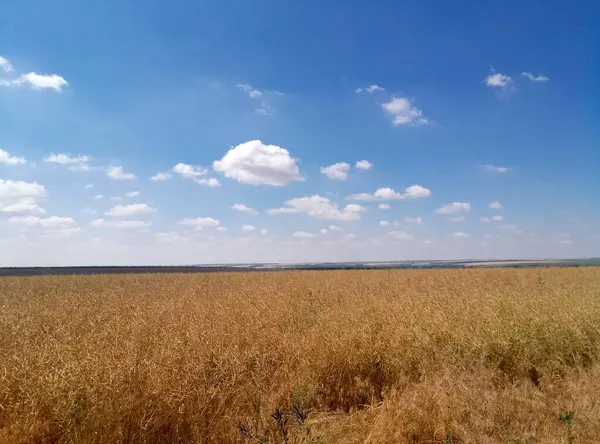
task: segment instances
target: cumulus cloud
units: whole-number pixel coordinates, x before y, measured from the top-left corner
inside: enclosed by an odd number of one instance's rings
[[[413,239],[414,236],[412,234],[402,231],[390,231],[388,234],[395,239],[400,240],[408,240]]]
[[[389,114],[392,119],[394,125],[420,125],[428,123],[428,119],[424,117],[422,111],[416,107],[411,103],[410,99],[402,97],[395,97],[388,102],[381,105],[385,111]]]
[[[4,213],[15,214],[35,213],[40,214],[45,211],[37,205],[37,200],[46,196],[46,190],[44,186],[35,182],[29,182],[8,180],[0,179],[0,212]]]
[[[408,187],[402,192],[397,192],[391,188],[379,188],[373,194],[365,193],[354,194],[347,197],[347,200],[361,200],[365,201],[376,200],[398,200],[407,199],[426,198],[430,196],[432,191],[419,185],[413,185]]]
[[[317,236],[314,234],[303,231],[299,231],[294,233],[293,232],[293,237],[297,238],[306,239],[313,238]]]
[[[334,232],[344,232],[344,229],[338,226],[334,225],[331,225],[328,227],[329,231]]]
[[[149,228],[153,225],[151,221],[124,220],[114,220],[96,219],[90,223],[91,226],[96,227],[104,227],[111,228],[128,229]]]
[[[31,73],[23,74],[16,79],[13,83],[18,86],[22,85],[27,86],[35,90],[50,89],[57,91],[61,91],[63,87],[68,86],[68,82],[62,77],[56,74],[38,74],[34,72],[29,72]]]
[[[263,92],[255,88],[248,84],[238,84],[237,87],[243,90],[247,93],[249,97],[254,98],[259,98],[263,96]]]
[[[345,180],[348,178],[348,174],[351,167],[348,163],[344,162],[333,164],[329,166],[320,168],[320,172],[325,175],[330,179],[335,180]]]
[[[0,70],[4,71],[5,73],[9,73],[14,71],[14,69],[10,61],[4,57],[0,56]]]
[[[67,166],[69,170],[74,171],[87,172],[92,170],[92,168],[89,164],[90,160],[89,156],[82,155],[78,155],[74,156],[68,153],[52,153],[43,159],[44,162],[58,164],[58,165]]]
[[[220,186],[220,182],[217,179],[205,177],[208,171],[204,168],[199,166],[190,165],[182,163],[179,163],[173,167],[172,171],[178,174],[187,179],[192,180],[198,184],[207,185],[211,187],[215,187]]]
[[[130,198],[138,197],[140,194],[140,192],[138,191],[132,191],[124,194],[125,197]]]
[[[355,167],[358,169],[363,170],[367,170],[372,168],[373,164],[370,162],[366,160],[359,160],[358,162],[357,160]]]
[[[497,216],[487,217],[481,217],[480,220],[481,222],[488,223],[495,221],[503,221],[503,216],[499,215],[495,215]]]
[[[180,221],[179,220],[179,224],[187,227],[190,227],[196,230],[200,230],[206,227],[217,227],[220,225],[220,221],[216,219],[208,217],[199,217],[197,218],[186,218]]]
[[[168,243],[176,242],[181,241],[185,241],[189,239],[188,237],[184,236],[177,232],[173,231],[169,232],[158,232],[154,234],[154,236],[159,242]]]
[[[243,204],[234,204],[232,207],[232,209],[237,211],[244,212],[254,215],[258,215],[258,212],[251,208]]]
[[[256,230],[256,227],[252,225],[247,224],[242,226],[242,231],[248,232]]]
[[[336,220],[356,220],[360,219],[360,214],[367,210],[359,205],[351,204],[347,205],[341,210],[327,198],[317,195],[312,196],[292,199],[285,202],[286,206],[281,208],[267,210],[267,214],[298,213],[305,213],[314,218]]]
[[[492,209],[502,209],[503,207],[501,203],[497,201],[496,201],[489,203],[489,208]]]
[[[142,214],[147,214],[152,213],[157,211],[156,209],[146,204],[132,204],[124,205],[120,204],[115,206],[108,210],[105,214],[109,216],[116,217],[129,217]]]
[[[524,72],[523,71],[522,76],[534,82],[546,82],[550,80],[547,76],[541,75],[535,76],[532,74],[528,72]]]
[[[483,166],[484,171],[490,172],[501,173],[505,173],[509,172],[512,168],[501,166],[497,166],[489,164]]]
[[[469,212],[471,208],[470,203],[460,202],[452,202],[442,206],[436,210],[437,213],[443,215],[452,214],[463,211]]]
[[[493,73],[485,77],[484,81],[487,87],[498,88],[504,91],[510,91],[514,90],[514,83],[513,79],[509,76],[501,73]]]
[[[356,94],[357,93],[365,92],[372,93],[379,91],[385,91],[385,88],[375,84],[374,84],[364,88],[359,88],[356,90]]]
[[[304,181],[305,179],[300,175],[295,158],[291,157],[288,150],[275,145],[265,145],[259,140],[253,140],[238,145],[229,150],[222,159],[213,162],[214,170],[222,173],[227,177],[232,178],[242,183],[257,185],[283,186],[295,181]]]
[[[467,233],[461,232],[462,231],[458,231],[451,234],[451,237],[458,239],[463,238],[467,238],[471,236]]]
[[[106,175],[114,180],[132,180],[137,178],[134,174],[125,172],[123,166],[111,166],[106,169]]]
[[[73,218],[69,217],[50,216],[45,218],[34,216],[16,216],[8,219],[8,223],[19,227],[30,228],[38,228],[55,229],[59,230],[76,227],[77,223]]]
[[[0,212],[4,213],[15,214],[42,214],[46,211],[36,203],[35,199],[29,198],[22,198],[12,203],[5,203],[3,204],[0,200]]]
[[[6,151],[0,148],[0,165],[18,165],[25,164],[26,162],[25,158],[16,156],[12,156]]]
[[[390,226],[390,222],[385,220],[381,220],[379,223],[380,226]]]
[[[383,203],[378,205],[378,208],[382,210],[386,210],[390,209],[390,205],[385,203]]]
[[[207,174],[207,169],[203,168],[203,167],[186,164],[182,163],[178,163],[173,167],[172,171],[180,175],[185,178],[190,179],[196,179]]]
[[[168,172],[160,172],[150,178],[153,181],[163,181],[167,180],[171,178],[171,174]]]

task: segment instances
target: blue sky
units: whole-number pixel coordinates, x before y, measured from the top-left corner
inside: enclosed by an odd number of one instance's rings
[[[332,2],[252,1],[100,2],[21,0],[0,5],[0,265],[155,264],[599,256],[600,252],[600,47],[600,4],[590,1],[466,2],[380,1]]]

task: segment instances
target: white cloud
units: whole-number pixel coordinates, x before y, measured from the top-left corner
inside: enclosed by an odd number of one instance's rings
[[[347,205],[341,210],[327,198],[318,195],[314,195],[309,197],[297,198],[286,201],[286,207],[275,209],[271,209],[266,212],[269,214],[295,213],[305,213],[313,217],[321,219],[340,220],[356,220],[360,219],[360,213],[366,211],[365,208],[359,205],[351,204]]]
[[[148,228],[152,226],[152,221],[121,220],[114,220],[96,219],[89,224],[95,227],[103,227],[114,228],[127,229]]]
[[[0,165],[16,165],[25,164],[26,162],[25,158],[22,157],[12,156],[6,151],[0,148]]]
[[[424,117],[421,110],[412,105],[410,99],[402,97],[401,98],[395,97],[391,101],[381,105],[384,109],[392,118],[394,125],[405,125],[407,124],[414,125],[428,124],[428,119]]]
[[[455,216],[457,217],[452,217],[448,218],[448,221],[451,222],[456,223],[465,221],[465,217],[463,216]]]
[[[255,185],[283,186],[295,181],[303,181],[305,180],[300,174],[295,160],[286,149],[273,145],[265,145],[258,139],[240,144],[229,150],[221,160],[213,162],[214,169],[239,182]]]
[[[132,191],[124,194],[124,196],[130,198],[137,197],[141,194],[140,193],[139,191]]]
[[[485,78],[485,84],[489,87],[497,88],[501,89],[505,91],[509,91],[513,90],[514,86],[514,80],[509,76],[504,74],[498,73],[492,73]]]
[[[77,222],[72,217],[63,217],[53,216],[46,218],[42,218],[34,216],[28,216],[24,217],[12,217],[7,220],[12,225],[18,226],[24,228],[37,228],[61,230],[73,228],[77,226]]]
[[[382,210],[386,210],[390,209],[390,205],[385,203],[383,203],[378,205],[378,208]]]
[[[436,210],[436,213],[444,215],[456,213],[462,211],[469,212],[471,207],[469,203],[461,202],[453,202],[444,205]]]
[[[260,235],[264,235],[263,236],[268,234],[268,229],[264,228],[265,229],[262,229],[260,233],[262,234]]]
[[[364,88],[359,88],[355,91],[358,93],[360,93],[364,91],[369,93],[373,93],[377,91],[385,91],[385,88],[375,84],[374,84]]]
[[[388,234],[395,239],[400,240],[408,240],[413,239],[414,236],[412,234],[402,231],[390,231]]]
[[[13,67],[9,60],[4,57],[0,56],[0,70],[5,71],[3,72],[9,73],[14,71]]]
[[[69,170],[73,171],[84,172],[90,172],[93,168],[89,164],[90,160],[90,156],[80,155],[73,156],[68,153],[60,153],[56,154],[52,153],[43,159],[44,162],[58,164],[58,165],[67,166]]]
[[[258,215],[258,212],[251,208],[243,204],[234,204],[232,207],[232,209],[237,211],[244,212],[254,215]]]
[[[0,80],[0,86],[11,87],[26,86],[35,90],[50,89],[57,91],[61,91],[63,87],[68,86],[68,82],[61,76],[54,74],[50,75],[46,74],[38,74],[33,72],[21,75],[15,79],[11,80]]]
[[[322,234],[326,234],[330,232],[329,231],[327,228],[323,228],[318,231]]]
[[[334,232],[344,232],[344,229],[338,226],[334,225],[331,225],[328,227],[329,231]]]
[[[91,160],[88,156],[80,155],[73,156],[68,153],[62,153],[56,154],[52,153],[43,159],[44,162],[60,164],[61,165],[70,165],[82,163],[87,163]]]
[[[487,217],[482,217],[481,216],[480,221],[485,223],[489,223],[493,221],[503,221],[503,216],[499,215],[495,215],[497,216]]]
[[[220,232],[224,232],[227,231],[227,228],[223,226],[218,226],[216,229],[216,231]]]
[[[381,220],[379,223],[380,226],[389,226],[390,224],[390,222],[385,220]]]
[[[254,98],[259,98],[263,96],[263,92],[247,84],[238,84],[237,87],[243,90],[247,93],[249,97]]]
[[[196,230],[200,230],[205,227],[216,227],[220,225],[220,221],[216,219],[208,217],[200,217],[196,218],[186,218],[180,221],[179,224],[185,226],[190,227]]]
[[[172,171],[180,175],[185,178],[190,179],[196,179],[207,174],[207,169],[199,166],[190,165],[182,163],[178,163],[173,167]]]
[[[27,197],[33,198],[44,197],[46,194],[46,190],[44,186],[35,182],[16,181],[0,179],[0,201],[5,199]]]
[[[373,165],[372,163],[366,160],[360,160],[358,161],[357,161],[355,166],[357,169],[366,170],[371,169]]]
[[[136,178],[135,174],[125,172],[123,166],[111,166],[106,169],[106,175],[111,178],[115,180],[132,180]]]
[[[512,169],[508,167],[498,166],[487,164],[489,165],[484,165],[483,168],[484,170],[489,172],[506,173],[508,172]]]
[[[24,214],[28,213],[35,214],[40,214],[45,212],[42,208],[37,205],[37,200],[46,196],[46,190],[44,186],[35,182],[29,182],[8,180],[0,179],[0,212],[12,214]]]
[[[94,184],[92,183],[88,184],[87,184],[83,187],[86,189],[90,189],[94,187]]]
[[[171,178],[171,174],[168,172],[160,172],[150,178],[153,181],[163,181],[167,180]]]
[[[157,211],[156,209],[146,204],[132,204],[124,205],[120,204],[115,206],[106,212],[105,214],[109,216],[116,217],[129,217],[141,214],[147,214],[152,213]]]
[[[492,209],[502,209],[503,207],[501,203],[497,201],[496,201],[489,203],[489,208]]]
[[[348,173],[351,167],[348,163],[344,162],[333,164],[329,166],[320,168],[320,172],[325,175],[330,179],[335,180],[346,180],[348,177]]]
[[[406,217],[404,220],[404,222],[408,224],[421,225],[423,220],[422,217]]]
[[[99,194],[93,197],[95,198],[92,199],[96,200],[99,200],[104,198],[104,195],[100,194]]]
[[[535,76],[532,74],[528,72],[524,72],[522,73],[523,77],[524,77],[534,82],[546,82],[550,80],[548,77],[543,75]]]
[[[45,213],[45,210],[37,205],[36,200],[31,198],[22,198],[12,203],[5,203],[3,204],[0,200],[0,212],[14,214],[41,214]]]
[[[160,242],[168,243],[180,241],[184,241],[190,239],[185,236],[184,236],[177,232],[173,231],[171,232],[158,232],[154,234],[155,238]]]
[[[256,230],[256,227],[252,225],[243,225],[242,227],[242,231],[248,232]]]
[[[200,166],[189,165],[183,163],[179,163],[173,167],[172,171],[178,174],[187,179],[192,180],[199,184],[206,185],[212,187],[221,186],[218,180],[214,178],[210,178],[204,177],[208,173],[207,169]]]
[[[453,233],[452,233],[451,237],[459,239],[462,238],[467,238],[471,236],[467,233],[461,232],[462,231],[458,231]]]
[[[317,236],[314,234],[302,231],[297,232],[293,233],[293,237],[298,238],[302,238],[304,239],[313,238]]]
[[[364,193],[354,194],[347,197],[347,200],[362,200],[366,201],[373,200],[398,200],[407,199],[426,198],[430,196],[432,191],[419,185],[413,185],[406,188],[402,193],[398,192],[391,188],[378,188],[374,194]]]

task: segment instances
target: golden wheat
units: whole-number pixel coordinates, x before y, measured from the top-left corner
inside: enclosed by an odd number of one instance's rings
[[[433,442],[513,443],[600,442],[600,268],[564,269],[265,272],[181,275],[118,275],[0,278],[0,443],[250,443],[238,429],[273,443],[285,441],[271,414],[277,409],[290,413],[295,405],[309,415],[304,428],[287,421],[289,443],[366,443]],[[571,425],[558,414],[574,413]]]

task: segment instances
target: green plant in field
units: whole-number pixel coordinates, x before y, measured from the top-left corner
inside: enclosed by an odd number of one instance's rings
[[[569,444],[574,443],[573,424],[574,426],[574,414],[571,410],[566,412],[560,413],[559,420],[565,425],[567,432],[567,439]]]

